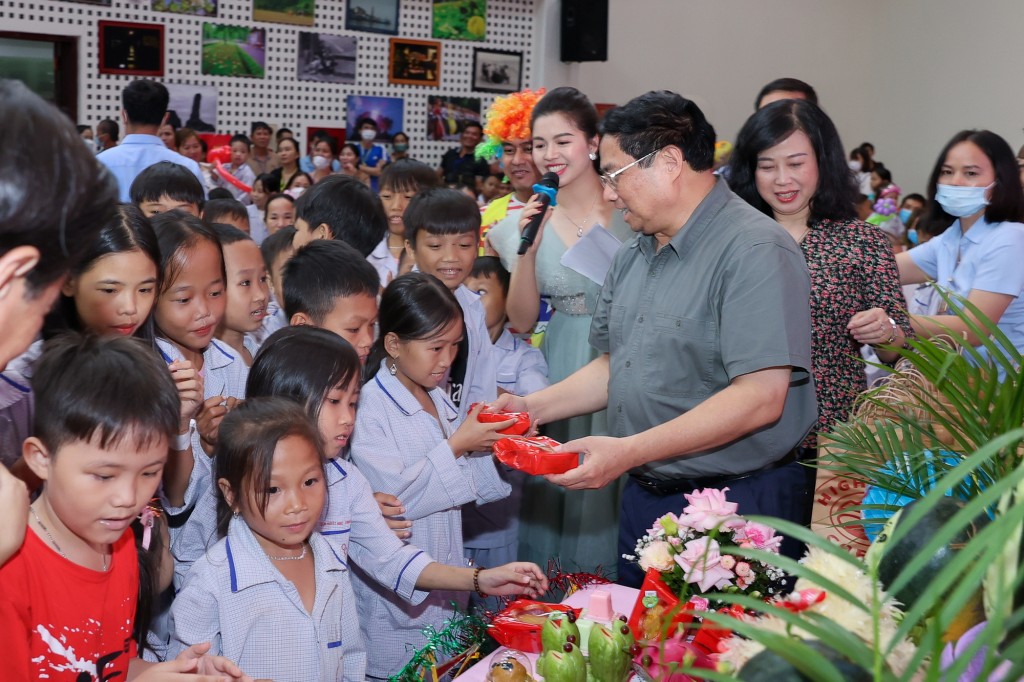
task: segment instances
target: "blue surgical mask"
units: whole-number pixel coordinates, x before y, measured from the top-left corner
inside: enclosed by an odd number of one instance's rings
[[[399,143],[395,143],[393,146],[395,152],[399,152],[399,153],[407,151],[409,146],[408,144]]]
[[[918,232],[916,228],[912,228],[907,231],[907,238],[910,244],[915,246],[919,244]]]
[[[869,192],[867,196],[869,201],[873,206],[876,197],[876,193],[874,192]]]
[[[913,212],[911,209],[903,208],[899,212],[899,217],[901,222],[905,225],[909,222]]]
[[[961,218],[973,215],[986,207],[990,203],[985,193],[995,185],[995,181],[987,187],[971,187],[941,184],[937,184],[935,198],[945,212],[953,216]]]

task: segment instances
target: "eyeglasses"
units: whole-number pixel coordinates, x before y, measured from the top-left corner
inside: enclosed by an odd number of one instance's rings
[[[642,163],[657,154],[662,149],[658,149],[611,173],[599,172],[599,178],[603,186],[610,189],[617,191],[617,177],[632,167]]]

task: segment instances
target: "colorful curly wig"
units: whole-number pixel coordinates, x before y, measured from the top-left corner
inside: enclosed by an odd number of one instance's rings
[[[530,121],[533,108],[546,92],[543,87],[535,91],[525,90],[502,97],[496,98],[486,115],[486,124],[484,128],[485,139],[475,148],[475,158],[489,161],[501,157],[503,141],[515,139],[529,139],[531,135]]]

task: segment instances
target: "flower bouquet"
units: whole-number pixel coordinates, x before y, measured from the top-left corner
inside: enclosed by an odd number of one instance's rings
[[[782,538],[770,527],[746,520],[737,514],[737,504],[728,501],[725,494],[729,490],[709,488],[684,495],[689,505],[678,515],[670,513],[658,519],[637,543],[634,555],[624,555],[626,559],[636,561],[647,573],[629,623],[639,639],[647,641],[672,637],[691,623],[693,612],[720,606],[715,594],[741,592],[759,599],[771,599],[778,591],[784,573],[777,567],[733,554],[735,548],[751,548],[778,553]]]

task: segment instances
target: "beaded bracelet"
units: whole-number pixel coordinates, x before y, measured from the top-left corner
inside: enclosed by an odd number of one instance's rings
[[[482,566],[478,566],[474,568],[473,579],[473,588],[478,596],[485,599],[488,595],[483,592],[480,587],[479,580],[479,576],[482,570],[486,570]]]

